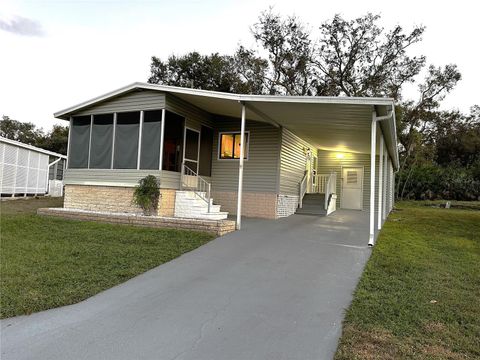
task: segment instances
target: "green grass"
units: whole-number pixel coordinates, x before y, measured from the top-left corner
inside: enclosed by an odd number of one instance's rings
[[[355,293],[353,302],[347,312],[342,335],[335,359],[480,359],[480,210],[450,209],[435,208],[424,202],[403,202],[396,205],[398,210],[391,214],[382,231]],[[470,208],[475,208],[480,202],[470,203]]]
[[[78,302],[181,255],[211,240],[213,235],[198,232],[166,229],[155,229],[58,219],[59,218],[40,217],[35,214],[37,208],[62,206],[61,199],[40,198],[36,199],[5,201],[0,202],[0,276],[0,314],[2,318],[30,313]]]

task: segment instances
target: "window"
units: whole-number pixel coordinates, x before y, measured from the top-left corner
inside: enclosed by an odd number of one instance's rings
[[[238,131],[238,133],[219,133],[219,146],[220,150],[219,155],[219,159],[240,159],[240,143],[241,135]],[[248,150],[249,136],[249,132],[245,132],[244,155],[244,159],[248,159]]]
[[[161,121],[162,111],[144,111],[144,117],[142,133],[140,165],[140,169],[146,169],[159,170],[160,139],[161,127]]]
[[[90,164],[90,168],[105,169],[109,169],[111,166],[112,155],[113,121],[113,114],[106,114],[104,115],[94,115],[91,139]]]

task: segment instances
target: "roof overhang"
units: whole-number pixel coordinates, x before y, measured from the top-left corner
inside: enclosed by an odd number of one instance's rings
[[[4,137],[0,137],[0,142],[1,142],[15,146],[40,153],[54,157],[63,158],[61,159],[65,159],[68,158],[64,155],[54,152],[40,148],[17,141],[9,139]]]
[[[151,90],[173,95],[207,112],[221,116],[240,117],[240,102],[247,106],[247,119],[271,123],[272,125],[285,127],[318,148],[328,150],[362,153],[370,153],[370,128],[373,111],[380,117],[390,113],[393,115],[380,123],[389,152],[394,162],[394,166],[398,169],[398,155],[394,111],[394,100],[389,98],[357,97],[333,97],[252,95],[234,94],[137,82],[60,111],[53,115],[58,118],[67,119],[77,112],[93,105],[134,91]]]

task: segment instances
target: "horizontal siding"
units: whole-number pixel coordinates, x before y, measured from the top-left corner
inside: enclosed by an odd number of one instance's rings
[[[303,177],[306,169],[306,156],[304,150],[308,148],[315,152],[315,147],[294,134],[290,131],[286,129],[282,129],[281,149],[280,166],[280,186],[279,190],[280,194],[291,195],[298,195],[299,191],[299,184]]]
[[[247,192],[265,192],[269,193],[277,191],[278,171],[278,157],[279,149],[280,129],[266,123],[251,121],[246,121],[246,131],[250,132],[248,160],[244,160],[243,190]],[[212,156],[212,185],[214,191],[237,191],[238,185],[239,160],[218,160],[219,132],[226,131],[240,131],[241,120],[238,119],[215,117],[215,125],[213,149]]]
[[[167,110],[182,116],[186,118],[186,126],[197,130],[201,130],[201,126],[204,125],[212,127],[212,116],[208,113],[189,103],[170,94],[166,94],[166,108]]]
[[[165,107],[165,94],[155,91],[145,90],[139,91],[137,90],[93,105],[78,112],[72,115],[86,115],[106,113],[135,111],[146,110],[157,110]]]
[[[67,169],[65,173],[64,183],[68,185],[87,185],[120,186],[133,187],[137,185],[139,180],[148,175],[160,176],[160,171],[156,170],[152,170],[106,169]],[[164,171],[161,180],[161,188],[171,188],[178,189],[180,182],[180,173],[168,171]]]

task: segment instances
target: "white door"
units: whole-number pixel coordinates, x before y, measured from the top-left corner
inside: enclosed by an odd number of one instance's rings
[[[362,204],[363,184],[363,167],[342,167],[342,183],[341,206],[342,208],[349,209],[361,210],[363,208]]]
[[[197,176],[199,169],[199,162],[200,140],[200,132],[196,130],[185,127],[184,137],[183,158],[184,170],[183,179],[184,185],[188,188],[196,188],[198,179],[197,180]]]

